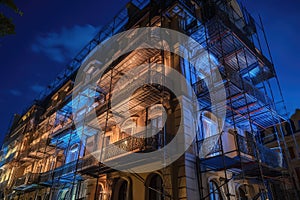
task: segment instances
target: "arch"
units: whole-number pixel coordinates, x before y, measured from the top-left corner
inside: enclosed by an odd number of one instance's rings
[[[164,125],[164,123],[167,117],[166,114],[164,106],[161,104],[156,104],[152,106],[151,106],[148,111],[148,117],[152,132],[152,135],[155,135],[157,136],[155,137],[161,137],[161,135],[157,135],[156,134],[163,129]],[[157,140],[161,140],[161,138],[157,138]]]
[[[145,187],[145,199],[148,200],[164,200],[164,189],[163,184],[164,186],[163,180],[161,174],[156,173],[152,173],[147,177]]]
[[[238,189],[238,200],[248,200],[246,190],[246,188],[242,186],[241,185]]]
[[[131,196],[131,180],[128,178],[120,178],[115,181],[115,185],[113,189],[113,193],[112,200],[129,200]]]
[[[237,199],[240,200],[245,200],[252,199],[252,198],[255,194],[255,190],[253,186],[251,185],[240,183],[238,184],[237,184],[235,188],[236,192]]]
[[[209,197],[210,200],[222,200],[224,199],[223,196],[221,189],[219,188],[219,184],[217,180],[214,178],[212,178],[208,180]]]
[[[77,143],[76,143],[72,145],[69,149],[67,153],[66,163],[72,162],[73,161],[77,159],[79,152],[79,146],[81,146]]]
[[[122,139],[129,136],[134,134],[136,132],[137,124],[137,118],[139,117],[131,117],[127,119],[122,123],[121,128],[121,137]]]
[[[98,200],[103,200],[104,198],[104,188],[102,183],[98,183],[97,193],[98,195]]]

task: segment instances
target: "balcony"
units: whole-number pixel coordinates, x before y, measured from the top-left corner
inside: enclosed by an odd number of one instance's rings
[[[274,121],[272,117],[274,109],[270,103],[271,102],[270,98],[248,81],[243,78],[235,71],[234,71],[227,66],[225,66],[220,70],[223,81],[226,88],[227,96],[227,107],[228,111],[225,116],[229,119],[233,119],[233,116],[236,124],[242,126],[247,126],[248,120],[248,115],[250,115],[252,120],[257,124],[263,127],[269,127],[274,125]],[[216,92],[217,94],[220,89],[218,86],[213,88],[214,91],[208,91],[208,88],[206,84],[205,79],[201,79],[195,83],[192,86],[198,98],[199,103],[204,107],[210,106],[211,101],[209,93]]]
[[[270,166],[274,168],[286,168],[283,156],[278,152],[265,146],[261,144],[257,144],[258,151],[260,156],[261,162],[268,166]]]
[[[129,154],[135,152],[143,152],[152,151],[157,149],[163,146],[163,142],[162,139],[159,139],[157,135],[158,135],[162,134],[162,132],[158,132],[156,136],[152,137],[146,138],[146,131],[142,131],[142,132],[127,137],[111,144],[104,148],[104,160],[106,161],[117,158],[126,154]]]
[[[253,139],[245,137],[233,132],[227,133],[229,132],[222,132],[224,133],[214,135],[203,140],[199,141],[198,145],[199,149],[199,156],[203,164],[213,168],[219,170],[226,168],[232,168],[241,169],[241,163],[250,163],[254,161],[256,156],[254,142],[253,144]]]
[[[50,139],[48,138],[42,138],[44,139],[40,139],[40,141],[33,145],[30,145],[29,150],[28,156],[35,158],[43,158],[45,155],[50,153],[54,151],[54,147],[51,145],[50,144]]]
[[[81,174],[86,175],[93,177],[98,177],[99,174],[105,170],[109,169],[104,164],[100,163],[99,159],[96,158],[100,158],[100,151],[98,151],[91,154],[89,154],[79,160],[78,165],[77,171]]]
[[[226,62],[230,65],[235,69],[241,68],[241,69],[257,65],[259,63],[264,65],[264,71],[263,76],[254,77],[253,81],[258,83],[266,79],[272,78],[274,76],[273,71],[273,66],[271,62],[257,49],[255,45],[251,40],[250,35],[256,31],[255,23],[253,17],[249,15],[244,18],[237,16],[235,16],[239,19],[232,19],[233,16],[231,16],[223,10],[218,8],[216,11],[216,15],[209,20],[206,24],[208,28],[208,32],[210,40],[208,45],[209,45],[211,52],[217,56],[217,58],[224,58]],[[252,27],[253,32],[250,34],[248,33],[249,27]],[[247,18],[251,18],[251,22],[243,21]],[[247,60],[245,60],[245,55],[246,53]],[[242,49],[245,47],[244,52]]]
[[[199,142],[199,156],[202,163],[208,167],[216,170],[229,169],[234,169],[238,171],[243,170],[247,175],[251,176],[255,176],[261,172],[259,172],[258,157],[262,165],[263,173],[276,176],[285,166],[284,161],[280,153],[266,147],[260,144],[255,144],[255,143],[251,136],[245,137],[238,134],[230,133],[223,133],[221,134],[217,134],[200,141]]]
[[[73,181],[74,181],[75,177],[77,180],[77,174],[76,176],[77,168],[77,160],[76,160],[69,163],[63,165],[57,168],[53,171],[52,179],[54,183],[69,183]],[[48,175],[46,174],[43,176],[45,177]]]
[[[40,174],[39,183],[41,185],[48,186],[52,185],[53,174],[52,170],[44,173],[42,173]]]
[[[14,189],[23,191],[33,189],[37,187],[37,185],[39,178],[39,174],[33,173],[27,173],[27,174],[17,179],[16,180],[14,185]]]
[[[66,119],[68,120],[62,122],[58,124],[53,126],[53,128],[52,132],[51,137],[55,137],[67,130],[72,129],[74,124],[73,123],[71,118]]]

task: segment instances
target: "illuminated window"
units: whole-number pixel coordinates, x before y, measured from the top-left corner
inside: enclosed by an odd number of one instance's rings
[[[164,113],[165,110],[162,104],[158,104],[151,107],[148,112],[149,118],[151,121],[151,127],[155,130],[161,130],[163,127],[163,118],[165,118]]]
[[[203,112],[201,116],[202,128],[203,133],[202,138],[207,138],[215,135],[218,134],[217,118],[211,113],[209,112]]]
[[[134,118],[130,118],[126,120],[122,125],[121,129],[122,137],[121,135],[122,139],[134,134],[136,130],[136,119]]]

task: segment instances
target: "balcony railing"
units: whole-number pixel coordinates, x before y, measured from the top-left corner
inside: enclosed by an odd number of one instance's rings
[[[92,155],[90,154],[81,159],[78,163],[78,169],[81,170],[85,169],[92,166],[99,166],[99,162],[100,164],[99,160],[96,159],[95,155]]]
[[[221,134],[217,134],[200,141],[199,142],[199,156],[202,158],[215,157],[213,156],[221,155],[222,151],[226,154],[232,154],[231,157],[232,156],[236,156],[239,154],[233,154],[231,153],[234,152],[238,152],[238,151],[244,154],[244,155],[255,156],[256,154],[255,147],[253,139],[242,136],[238,134],[228,133],[223,133]],[[222,140],[222,146],[221,143],[221,138]]]
[[[222,150],[220,142],[220,134],[217,134],[200,141],[199,142],[198,144],[199,148],[199,154],[200,158],[204,158],[211,157],[213,155],[219,155]]]
[[[55,169],[54,172],[54,178],[59,178],[60,176],[72,173],[74,173],[76,170],[77,161],[73,161],[71,162],[66,164],[60,167]]]
[[[129,152],[134,152],[152,150],[156,149],[162,146],[163,146],[163,140],[158,136],[162,133],[160,132],[155,135],[157,136],[146,138],[146,131],[144,131],[131,136],[130,136],[111,144],[104,148],[104,160],[111,159],[119,156],[125,153],[126,152],[131,153]]]
[[[14,186],[16,187],[25,185],[29,185],[38,183],[39,175],[40,174],[32,173],[27,173],[27,174],[17,179],[16,180]]]
[[[45,139],[42,139],[38,142],[35,144],[31,146],[30,147],[30,152],[34,152],[38,150],[46,147],[46,145],[49,145],[50,141],[48,138],[43,138]]]
[[[41,183],[45,183],[53,181],[52,180],[53,171],[52,170],[44,173],[42,173],[40,175],[39,182]]]
[[[284,158],[283,160],[282,154],[261,144],[257,144],[257,146],[259,153],[262,164],[263,163],[274,168],[281,168],[285,167],[284,164]]]
[[[237,134],[236,137],[236,143],[237,141],[239,151],[243,153],[248,155],[255,156],[256,154],[255,150],[255,146],[254,142],[252,138],[248,138]]]
[[[230,157],[235,157],[239,155],[246,157],[250,159],[258,159],[257,153],[258,151],[260,161],[268,166],[275,168],[280,168],[285,167],[284,160],[280,153],[261,144],[255,143],[251,137],[246,137],[236,134],[223,133],[221,134],[217,134],[200,141],[199,142],[199,155],[201,159],[211,158],[216,156],[220,156],[223,150],[224,155]],[[238,152],[243,153],[238,155]],[[222,146],[221,143],[221,138],[222,140]]]

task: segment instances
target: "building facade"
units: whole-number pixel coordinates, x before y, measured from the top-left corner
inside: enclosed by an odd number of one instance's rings
[[[272,133],[283,137],[276,137],[277,144],[267,146],[263,139],[272,128],[281,127],[287,119],[277,108],[276,99],[273,85],[278,83],[273,63],[269,59],[267,44],[262,24],[258,24],[249,13],[234,0],[229,1],[217,0],[132,0],[112,21],[100,31],[74,59],[62,74],[49,86],[49,90],[22,115],[16,115],[14,121],[2,147],[0,165],[0,199],[24,199],[28,200],[55,199],[139,200],[186,199],[298,199],[299,184],[295,179],[295,171],[289,158],[293,155],[282,142],[286,142],[282,127]],[[164,51],[147,48],[132,51],[115,60],[98,80],[93,92],[88,90],[78,91],[78,87],[74,84],[77,72],[94,48],[116,33],[140,27],[160,27],[175,30],[192,38],[206,50],[204,64],[212,75],[218,69],[226,94],[225,106],[219,107],[213,104],[206,77],[183,58],[169,51]],[[132,165],[148,166],[144,161],[131,159],[132,153],[148,153],[161,149],[171,142],[179,128],[180,121],[184,124],[183,135],[189,135],[191,129],[196,130],[196,137],[185,153],[173,163],[153,172],[131,173],[114,169],[99,161],[112,161],[126,168]],[[168,89],[157,84],[146,84],[138,89],[127,99],[122,99],[131,83],[130,79],[117,88],[117,83],[124,74],[145,63],[149,69],[158,72],[159,76],[141,71],[134,77],[139,80],[158,78],[161,83],[166,81],[176,85],[176,81],[169,76],[167,70],[157,69],[157,64],[162,64],[172,68],[184,76],[196,95],[196,100],[186,92],[178,96]],[[112,117],[113,112],[112,95],[118,96],[119,101],[114,105],[122,111],[126,101],[131,116],[122,119],[119,126]],[[214,111],[226,110],[224,127],[220,130],[218,115],[213,115]],[[155,135],[145,137],[148,133],[147,126],[159,131]],[[83,96],[93,100],[89,107],[82,99]],[[197,102],[197,109],[188,109],[193,101]],[[214,84],[213,93],[218,94],[220,88]],[[84,77],[97,72],[93,71],[84,71]],[[185,116],[197,116],[194,121]],[[90,117],[92,111],[96,113],[96,117]],[[123,151],[114,150],[116,146]],[[81,118],[87,120],[81,124]],[[192,114],[187,110],[194,110]],[[74,112],[74,103],[77,108]]]

